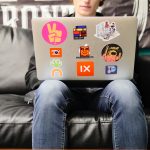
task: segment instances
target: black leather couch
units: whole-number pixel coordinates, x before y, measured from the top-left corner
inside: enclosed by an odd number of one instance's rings
[[[24,76],[28,68],[30,58],[33,52],[32,33],[30,30],[0,26],[0,148],[31,148],[32,139],[31,141],[32,120],[33,106],[32,104],[27,104],[24,100],[24,95],[27,93]],[[82,112],[75,112],[69,115],[67,120],[68,142],[67,144],[69,148],[112,148],[112,139],[111,126],[112,120],[111,115],[104,114],[98,115],[92,112],[87,112],[83,110]],[[147,50],[142,49],[139,54],[138,69],[140,70],[138,83],[142,94],[148,126],[149,132],[148,134],[150,135],[150,103],[149,105],[150,97],[150,87],[149,89],[150,81],[150,55]],[[149,139],[148,148],[150,148],[150,137]]]

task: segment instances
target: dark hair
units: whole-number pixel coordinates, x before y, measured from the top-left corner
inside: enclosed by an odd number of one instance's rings
[[[103,5],[105,0],[101,0],[99,4],[99,6],[102,6]]]

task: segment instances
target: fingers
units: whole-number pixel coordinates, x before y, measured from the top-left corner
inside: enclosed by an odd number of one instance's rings
[[[53,24],[51,28],[51,26],[48,22],[47,26],[48,32],[49,34],[57,32],[56,31],[56,23]]]

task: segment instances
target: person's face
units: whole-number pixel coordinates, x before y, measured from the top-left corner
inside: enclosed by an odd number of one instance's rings
[[[95,16],[97,8],[98,8],[100,1],[101,0],[73,0],[73,3],[75,7],[75,15],[78,16]]]

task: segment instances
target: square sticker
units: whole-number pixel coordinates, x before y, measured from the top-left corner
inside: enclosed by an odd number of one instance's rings
[[[108,74],[117,74],[117,66],[115,65],[109,65],[105,67],[105,73]]]
[[[83,62],[79,61],[81,62],[77,62],[77,76],[94,76],[94,62],[90,61],[85,61]]]

